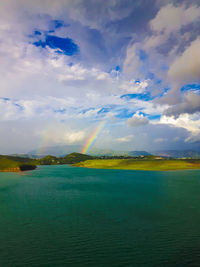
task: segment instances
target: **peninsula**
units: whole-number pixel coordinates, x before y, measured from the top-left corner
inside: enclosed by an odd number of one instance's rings
[[[111,169],[132,170],[137,170],[158,171],[183,170],[192,169],[200,169],[200,160],[198,159],[160,159],[155,157],[154,159],[142,158],[144,159],[101,159],[89,160],[75,164],[73,164],[73,166],[90,168],[105,169]]]

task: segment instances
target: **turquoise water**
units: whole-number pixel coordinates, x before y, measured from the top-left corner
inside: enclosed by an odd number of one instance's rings
[[[196,266],[200,266],[200,170],[164,172],[104,170],[88,169],[65,166],[43,166],[36,170],[20,174],[16,173],[0,173],[0,266],[107,266]]]

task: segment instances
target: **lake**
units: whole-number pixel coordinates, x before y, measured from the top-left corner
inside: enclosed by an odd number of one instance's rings
[[[0,266],[103,266],[107,267],[114,266],[200,266],[200,170],[160,172],[142,171],[106,170],[88,169],[61,165],[59,166],[41,166],[37,170],[23,173],[0,173]]]

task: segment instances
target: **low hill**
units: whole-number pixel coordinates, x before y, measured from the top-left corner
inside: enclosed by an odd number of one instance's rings
[[[39,150],[42,152],[38,152],[38,149],[36,150],[31,151],[27,154],[36,155],[37,155],[38,158],[42,156],[42,157],[46,155],[51,155],[57,157],[63,157],[65,155],[69,154],[73,152],[77,152],[81,151],[81,146],[77,145],[59,145],[55,146],[50,146],[44,147]]]
[[[74,152],[62,157],[57,157],[49,155],[46,156],[42,158],[37,160],[38,164],[41,165],[52,165],[67,164],[71,164],[76,163],[87,160],[93,159],[93,157],[91,156],[79,153]]]
[[[78,153],[74,152],[70,154],[65,156],[66,157],[60,158],[61,162],[69,164],[71,164],[87,160],[89,160],[93,159],[93,157],[89,155]]]
[[[60,163],[59,158],[58,158],[54,156],[48,155],[42,158],[37,160],[39,165],[55,165]]]
[[[33,160],[25,158],[10,156],[2,156],[1,154],[0,159],[0,171],[20,171],[31,170],[36,168],[36,162]]]

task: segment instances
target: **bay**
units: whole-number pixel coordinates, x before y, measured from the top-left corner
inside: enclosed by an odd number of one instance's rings
[[[0,266],[147,266],[200,266],[200,170],[174,171],[163,172],[112,170],[104,170],[80,168],[65,165],[59,166],[42,166],[33,171],[21,173],[0,173]]]

